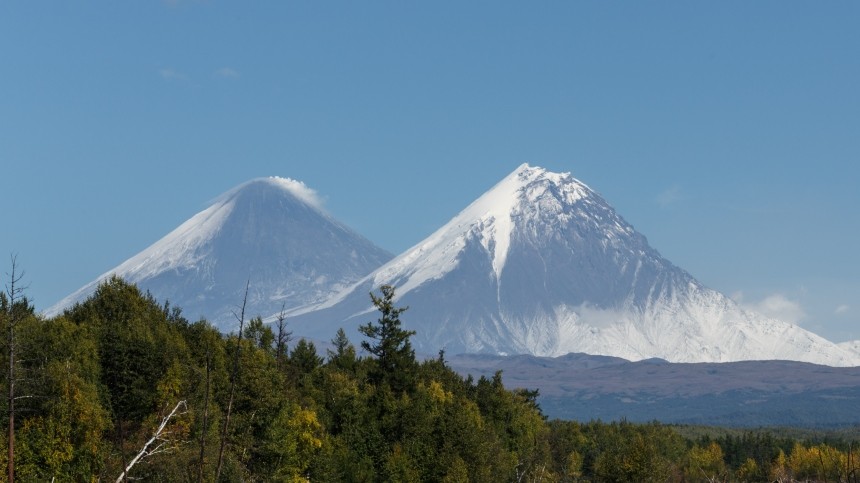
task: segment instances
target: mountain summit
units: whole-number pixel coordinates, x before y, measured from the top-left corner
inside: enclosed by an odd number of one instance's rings
[[[354,282],[391,258],[389,254],[326,214],[313,191],[300,182],[287,178],[271,177],[251,180],[221,195],[207,208],[146,249],[64,299],[46,311],[50,316],[90,295],[100,282],[115,274],[149,291],[159,300],[167,300],[180,307],[188,318],[205,317],[223,330],[231,330],[236,322],[232,313],[242,301],[246,282],[249,286],[247,315],[266,315],[280,311],[282,306],[289,308],[320,301]]]
[[[412,342],[417,350],[432,354],[441,349],[450,353],[479,352],[555,356],[573,352],[615,356],[633,360],[660,358],[675,362],[714,362],[760,359],[789,359],[833,365],[860,365],[857,355],[794,325],[744,311],[729,298],[700,284],[689,274],[666,260],[599,195],[568,173],[556,173],[523,164],[432,235],[329,300],[293,311],[292,327],[296,334],[328,340],[340,326],[355,336],[357,326],[375,318],[368,294],[384,284],[396,286],[399,305],[412,307],[403,317],[405,328],[418,331]]]

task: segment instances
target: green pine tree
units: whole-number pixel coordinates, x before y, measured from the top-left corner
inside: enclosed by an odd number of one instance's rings
[[[405,330],[401,327],[400,315],[409,307],[395,308],[393,301],[395,290],[393,286],[383,285],[380,289],[382,296],[378,297],[372,293],[369,296],[381,315],[376,324],[371,322],[359,327],[359,331],[373,341],[362,341],[361,347],[376,357],[376,366],[369,375],[376,383],[387,383],[395,393],[410,389],[414,382],[414,373],[417,366],[414,353],[409,338],[416,332]]]

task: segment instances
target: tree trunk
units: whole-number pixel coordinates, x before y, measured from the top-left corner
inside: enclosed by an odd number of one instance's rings
[[[8,482],[14,482],[14,457],[15,435],[14,429],[15,423],[15,387],[14,380],[15,376],[14,367],[15,356],[14,345],[14,323],[10,315],[8,322],[9,363],[8,372],[8,408],[9,412],[8,423]]]
[[[237,341],[233,368],[231,374],[231,379],[228,403],[222,431],[217,464],[216,469],[215,481],[219,481],[223,463],[223,456],[227,438],[227,434],[235,393],[235,388],[239,365],[239,358],[243,333],[244,317],[248,294],[249,280],[246,284],[246,288],[241,308],[240,315],[233,314],[239,319],[239,331]]]
[[[278,330],[276,344],[276,356],[277,368],[279,372],[283,372],[284,360],[286,353],[288,343],[290,342],[292,333],[286,330],[286,322],[285,307],[283,304],[281,310],[277,318],[278,324]]]
[[[15,472],[14,466],[15,456],[15,380],[16,349],[15,330],[18,321],[18,312],[15,306],[20,298],[24,288],[17,285],[23,277],[23,273],[17,274],[17,256],[11,255],[11,272],[9,276],[9,283],[6,288],[8,297],[7,322],[8,368],[7,376],[8,384],[8,436],[7,475],[9,483],[14,482]]]
[[[209,396],[210,390],[211,362],[211,347],[207,348],[206,361],[206,378],[205,385],[204,408],[200,444],[200,454],[198,478],[198,482],[202,483],[204,475],[205,438],[207,430],[208,422]]]

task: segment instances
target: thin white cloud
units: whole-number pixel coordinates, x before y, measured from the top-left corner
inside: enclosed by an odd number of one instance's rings
[[[742,293],[737,293],[735,299],[745,310],[759,313],[768,317],[798,325],[806,318],[807,314],[799,302],[790,299],[784,295],[778,293],[770,295],[759,301],[744,302]]]
[[[169,81],[187,81],[188,77],[183,73],[177,71],[171,68],[161,68],[158,72],[162,79]]]
[[[269,179],[278,184],[289,191],[294,195],[312,206],[321,209],[323,208],[323,201],[316,191],[306,185],[301,181],[295,180],[291,178],[287,178],[272,176]]]
[[[680,187],[677,185],[673,185],[673,186],[665,190],[657,196],[656,200],[659,205],[664,208],[676,203],[682,200],[683,198]]]
[[[837,306],[834,312],[836,315],[840,315],[845,314],[849,312],[850,308],[848,305],[844,304]]]
[[[240,73],[236,70],[232,68],[228,67],[222,67],[215,71],[214,75],[218,77],[225,78],[234,79],[240,77]]]

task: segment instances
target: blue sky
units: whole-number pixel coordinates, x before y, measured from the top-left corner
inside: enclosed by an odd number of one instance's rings
[[[44,308],[156,241],[222,192],[253,177],[278,175],[302,180],[321,194],[330,213],[389,251],[397,253],[418,242],[523,162],[571,173],[599,192],[665,256],[713,288],[835,340],[860,339],[860,216],[860,55],[860,4],[853,2],[285,2],[2,2],[0,12],[0,255],[17,254],[37,308]]]

